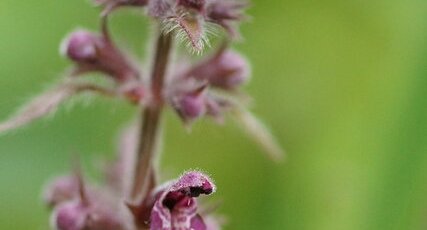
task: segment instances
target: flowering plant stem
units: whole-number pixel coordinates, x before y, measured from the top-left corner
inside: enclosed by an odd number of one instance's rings
[[[29,102],[19,113],[4,122],[0,122],[0,133],[17,128],[52,113],[63,103],[80,93],[91,92],[105,96],[121,98],[140,108],[138,112],[139,124],[128,128],[120,138],[120,146],[117,158],[106,165],[102,173],[105,182],[100,184],[87,183],[79,169],[74,175],[62,176],[49,183],[44,192],[44,199],[48,207],[52,209],[52,229],[65,230],[220,230],[223,221],[210,212],[198,211],[197,196],[215,194],[216,186],[208,175],[198,170],[186,171],[178,178],[168,181],[161,185],[157,185],[159,152],[162,139],[162,113],[166,107],[172,108],[186,127],[190,127],[195,121],[204,117],[209,117],[220,123],[229,111],[255,141],[271,153],[274,159],[278,159],[283,153],[274,138],[257,118],[249,112],[244,101],[240,87],[248,81],[250,76],[250,65],[244,57],[229,47],[229,42],[238,36],[236,25],[245,18],[244,9],[248,6],[247,2],[234,0],[92,0],[103,8],[100,33],[80,29],[73,32],[62,42],[61,49],[62,53],[73,62],[73,69],[63,82]],[[121,50],[109,33],[107,22],[108,17],[115,9],[127,6],[143,8],[147,14],[157,25],[153,49],[152,65],[150,74],[143,74],[132,59]],[[181,40],[194,52],[201,54],[213,24],[225,29],[225,40],[216,51],[202,59],[189,62],[186,58],[175,60],[174,65],[180,68],[169,70],[171,58],[176,38],[178,46]],[[75,77],[85,75],[92,72],[101,73],[112,83],[106,86]]]
[[[171,35],[159,32],[155,53],[151,76],[151,90],[153,99],[151,104],[146,107],[142,112],[142,121],[140,131],[140,136],[136,162],[134,171],[133,186],[131,192],[131,199],[137,201],[141,199],[153,189],[156,185],[154,170],[154,159],[156,155],[157,148],[161,133],[161,117],[164,104],[163,93],[163,86],[170,56],[173,40]]]

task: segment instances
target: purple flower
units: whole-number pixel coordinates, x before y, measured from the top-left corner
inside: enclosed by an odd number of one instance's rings
[[[178,180],[168,183],[157,194],[155,203],[151,213],[151,219],[150,230],[188,230],[192,229],[197,230],[207,230],[207,227],[202,218],[197,212],[197,201],[195,198],[202,194],[209,195],[215,192],[216,188],[211,179],[206,174],[196,171],[185,172]]]

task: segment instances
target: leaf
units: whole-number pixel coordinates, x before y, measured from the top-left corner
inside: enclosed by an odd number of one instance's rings
[[[64,83],[36,97],[27,104],[22,107],[17,113],[9,119],[1,123],[0,124],[0,133],[1,133],[15,129],[27,124],[35,120],[43,117],[55,112],[59,105],[63,103],[63,102],[79,92],[88,90],[110,95],[112,92],[106,89],[103,89],[96,86],[85,84],[80,84]]]
[[[275,137],[271,133],[268,129],[261,121],[245,108],[235,108],[232,112],[235,119],[246,132],[250,138],[260,146],[268,155],[272,160],[279,161],[283,159],[285,155],[284,151],[278,143]]]

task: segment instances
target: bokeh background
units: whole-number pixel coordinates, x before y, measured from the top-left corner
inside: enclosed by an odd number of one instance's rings
[[[211,173],[220,188],[214,199],[224,201],[220,210],[230,221],[227,229],[320,229],[427,229],[427,0],[376,0],[372,1],[354,0],[343,1],[335,0],[314,1],[306,0],[253,0],[252,21],[243,25],[244,42],[235,46],[253,62],[253,80],[246,88],[256,101],[253,111],[266,122],[288,153],[287,161],[279,164],[273,163],[231,122],[220,128],[208,121],[199,122],[190,134],[186,133],[177,118],[170,112],[166,115],[166,133],[163,167],[167,176],[174,176],[189,168],[201,168]],[[95,98],[89,105],[79,103],[71,109],[63,108],[53,117],[0,137],[0,229],[27,230],[48,230],[48,213],[40,202],[41,187],[47,179],[68,170],[71,156],[78,152],[89,174],[95,170],[91,163],[102,157],[111,157],[116,147],[117,132],[135,114],[135,109],[119,101]],[[87,0],[48,0],[30,1],[0,0],[0,118],[5,119],[21,104],[57,80],[69,63],[58,55],[58,45],[65,34],[77,26],[96,29],[98,9],[92,8]],[[134,11],[123,10],[113,16],[112,27],[116,38],[141,56],[146,52],[150,33],[147,20]]]

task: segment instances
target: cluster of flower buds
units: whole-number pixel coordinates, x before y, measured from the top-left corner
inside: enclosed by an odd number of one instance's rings
[[[251,72],[250,66],[247,60],[241,55],[235,51],[229,48],[227,44],[222,44],[214,54],[199,62],[192,65],[183,65],[187,67],[173,76],[172,82],[167,88],[169,91],[167,97],[171,105],[177,112],[185,124],[190,124],[205,115],[212,117],[217,121],[222,122],[224,113],[228,111],[232,114],[235,119],[255,142],[259,144],[272,159],[276,160],[280,160],[283,155],[283,151],[266,127],[251,113],[244,107],[245,101],[240,98],[248,98],[244,94],[240,92],[240,88],[249,81]]]
[[[233,108],[234,104],[233,101],[225,97],[221,97],[221,93],[230,94],[238,90],[240,86],[247,82],[250,76],[250,68],[245,58],[236,52],[231,50],[224,45],[214,54],[208,58],[186,68],[182,73],[178,73],[174,78],[172,83],[173,87],[168,95],[172,105],[176,110],[185,123],[191,122],[204,115],[208,115],[218,120],[222,121],[222,111]],[[218,90],[223,91],[218,93]]]
[[[205,44],[209,44],[207,35],[214,32],[215,28],[218,26],[223,28],[228,32],[231,37],[238,37],[238,32],[234,24],[239,21],[245,19],[245,15],[241,12],[247,7],[249,3],[236,0],[94,0],[96,4],[104,6],[103,16],[106,16],[114,10],[123,6],[141,7],[146,8],[148,15],[156,19],[162,24],[164,31],[169,33],[174,30],[178,30],[177,36],[188,42],[187,44],[197,51],[201,51]]]
[[[198,207],[196,198],[200,195],[209,195],[215,192],[216,188],[212,180],[204,173],[197,171],[187,171],[180,178],[164,183],[156,188],[138,205],[131,205],[125,206],[123,190],[119,192],[108,183],[100,187],[89,187],[82,183],[79,175],[60,177],[56,179],[47,186],[45,192],[45,200],[47,205],[53,209],[51,224],[56,230],[127,230],[135,228],[133,219],[140,224],[137,229],[164,230],[220,230],[220,221],[216,220],[214,216],[208,213],[201,214],[197,211]],[[117,170],[109,173],[120,173]],[[125,175],[117,174],[117,178]]]
[[[74,76],[82,75],[89,72],[99,72],[104,74],[113,79],[117,86],[116,91],[130,100],[136,103],[141,102],[145,95],[145,90],[141,80],[139,71],[128,57],[115,46],[107,32],[105,30],[102,34],[98,34],[84,30],[78,30],[71,33],[63,42],[61,46],[61,52],[76,64],[72,72],[73,77]]]
[[[53,209],[51,220],[51,224],[54,229],[61,230],[125,230],[127,222],[124,215],[120,211],[120,202],[108,190],[94,186],[89,186],[84,183],[80,172],[73,175],[58,177],[46,186],[44,197],[47,206]]]

